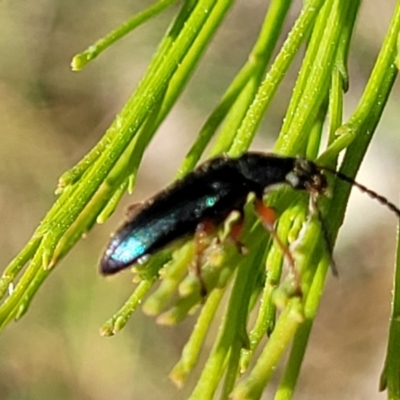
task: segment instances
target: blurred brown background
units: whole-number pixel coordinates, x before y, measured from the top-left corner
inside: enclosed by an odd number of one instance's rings
[[[125,205],[159,190],[170,180],[204,120],[245,59],[256,37],[268,2],[259,0],[238,1],[208,52],[188,89],[168,119],[146,155],[135,195],[125,198],[114,216],[103,226],[98,226],[64,259],[38,293],[27,315],[17,324],[10,324],[0,337],[0,399],[80,399],[186,399],[193,379],[179,392],[166,377],[178,357],[195,319],[171,328],[161,327],[138,311],[123,331],[114,338],[100,338],[98,329],[126,299],[132,288],[130,273],[106,280],[97,273],[98,260],[111,231],[122,218]],[[0,114],[1,137],[0,154],[0,215],[2,223],[0,234],[0,266],[1,270],[23,246],[55,199],[54,192],[59,175],[80,159],[101,136],[134,88],[177,7],[172,8],[113,47],[80,73],[72,73],[69,66],[72,57],[130,16],[153,2],[112,0],[82,1],[39,0],[32,2],[0,2]],[[385,353],[393,268],[396,220],[388,211],[358,192],[352,200],[335,254],[340,271],[340,279],[330,277],[307,353],[295,399],[382,399],[386,396],[376,391]],[[397,202],[399,189],[399,87],[397,83],[358,180]],[[359,17],[350,61],[351,89],[346,98],[346,115],[352,112],[367,80],[395,5],[395,0],[380,2],[365,0]],[[282,119],[296,74],[294,67],[269,111],[254,148],[270,149]],[[292,19],[297,15],[300,5],[298,0],[293,8]]]

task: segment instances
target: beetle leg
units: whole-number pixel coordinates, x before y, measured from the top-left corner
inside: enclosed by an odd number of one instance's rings
[[[330,264],[330,268],[334,276],[339,277],[337,265],[333,257],[333,246],[330,241],[329,233],[328,233],[326,224],[320,210],[318,206],[317,199],[319,194],[315,192],[310,190],[309,215],[315,215],[319,222],[326,251]]]
[[[273,208],[265,206],[261,199],[255,199],[255,208],[258,215],[261,221],[270,234],[273,240],[277,243],[289,265],[290,271],[294,279],[295,285],[297,290],[301,292],[300,278],[297,271],[295,267],[295,262],[294,258],[287,245],[283,243],[277,233],[275,228],[275,224],[277,219],[275,211]]]
[[[239,239],[242,232],[243,231],[244,215],[243,211],[236,210],[231,213],[239,213],[239,217],[233,221],[233,222],[230,227],[228,237],[233,243],[236,247],[239,253],[243,254],[241,255],[246,255],[248,252],[248,250],[244,244]]]
[[[197,225],[194,237],[195,253],[193,262],[194,268],[195,273],[199,281],[200,289],[200,293],[203,298],[207,295],[207,289],[201,273],[202,258],[204,251],[208,248],[211,243],[210,238],[216,230],[215,224],[208,220],[202,222]]]

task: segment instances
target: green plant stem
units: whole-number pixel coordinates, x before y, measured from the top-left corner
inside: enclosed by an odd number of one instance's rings
[[[232,394],[232,399],[242,400],[246,399],[251,400],[256,400],[260,398],[266,384],[269,380],[279,361],[285,349],[291,341],[294,334],[298,328],[301,322],[302,308],[299,298],[296,297],[291,299],[278,320],[274,330],[267,344],[258,358],[257,362],[250,375],[239,383]]]
[[[58,243],[65,233],[78,217],[89,202],[133,138],[145,120],[149,112],[156,104],[160,97],[164,92],[169,80],[172,76],[200,31],[215,4],[215,0],[200,0],[197,4],[167,55],[163,60],[156,72],[151,75],[146,75],[133,96],[129,100],[106,134],[106,141],[104,150],[95,161],[93,166],[85,172],[85,177],[75,184],[74,189],[65,200],[57,211],[51,210],[50,214],[55,216],[50,220],[46,218],[33,236],[43,236],[42,240],[36,254],[40,254],[40,258],[35,256],[14,291],[0,307],[0,325],[3,326],[4,321],[9,319],[9,315],[14,312],[24,294],[25,289],[29,286],[37,272],[53,266],[52,258]]]
[[[344,24],[350,2],[338,0],[328,0],[324,6],[323,11],[319,17],[315,33],[318,43],[318,48],[315,49],[315,42],[312,37],[310,47],[312,59],[306,57],[299,78],[301,85],[295,88],[295,94],[299,89],[302,94],[292,96],[295,102],[295,110],[289,111],[292,117],[287,125],[283,127],[275,148],[281,153],[293,155],[304,154],[307,142],[307,136],[304,132],[309,132],[313,125],[319,109],[328,92],[328,84],[334,63],[336,52],[341,35],[341,30]],[[313,62],[315,58],[320,61],[317,63]],[[307,65],[312,62],[311,66]]]
[[[277,232],[285,247],[300,237],[302,242],[296,248],[296,268],[291,268],[288,280],[282,279],[282,247],[271,241],[266,245],[266,232],[254,215],[250,198],[245,210],[246,217],[242,235],[249,254],[239,257],[234,246],[227,250],[221,263],[204,262],[201,272],[210,294],[199,316],[195,329],[171,375],[174,382],[181,386],[197,362],[210,326],[230,279],[234,282],[224,318],[210,355],[190,399],[212,399],[220,386],[222,399],[259,399],[286,351],[291,346],[283,375],[274,400],[287,400],[292,398],[309,337],[322,295],[330,260],[323,243],[319,239],[323,222],[330,244],[334,242],[343,219],[351,186],[332,176],[333,199],[318,198],[319,217],[307,211],[307,195],[290,189],[278,190],[268,197],[268,205],[275,207],[281,216]],[[342,126],[343,92],[348,88],[347,58],[354,25],[360,4],[360,0],[308,0],[270,70],[262,81],[292,0],[272,0],[257,41],[246,62],[203,127],[180,169],[178,179],[193,169],[221,125],[221,130],[211,151],[211,155],[227,152],[233,156],[241,154],[249,147],[259,125],[277,89],[303,42],[308,40],[305,57],[276,147],[276,152],[288,155],[304,154],[313,161],[319,152],[324,122],[329,113],[329,148],[317,159],[320,165],[335,165],[339,152],[346,149],[340,171],[350,177],[355,176],[382,113],[397,74],[396,65],[400,27],[400,0],[397,6],[381,51],[359,104],[347,122]],[[126,190],[132,189],[143,154],[161,124],[183,90],[203,53],[235,0],[187,0],[165,37],[137,89],[97,146],[79,163],[60,178],[59,197],[27,245],[6,270],[0,282],[0,295],[11,292],[0,308],[0,329],[25,313],[35,293],[55,265],[96,222],[107,220]],[[180,247],[176,244],[155,255],[142,271],[136,267],[137,277],[141,280],[134,293],[123,306],[102,328],[102,335],[112,335],[124,327],[131,314],[149,293],[161,267],[165,266],[162,285],[145,301],[144,311],[157,317],[157,323],[172,324],[181,321],[201,302],[198,279],[186,273],[194,252],[194,244],[188,241]],[[399,400],[400,304],[398,264],[395,280],[395,289],[387,357],[381,387],[387,387],[390,400]],[[177,0],[161,0],[97,43],[95,47],[75,58],[79,68],[129,31],[162,11]],[[247,337],[249,315],[261,300],[255,325]],[[259,358],[255,360],[255,351],[267,333],[271,335]],[[246,377],[237,385],[237,376],[251,365]],[[14,282],[22,268],[31,261],[14,288]],[[171,300],[176,292],[179,298],[171,306]],[[400,238],[396,263],[400,263]]]
[[[255,325],[249,335],[249,348],[243,350],[240,364],[240,368],[242,373],[246,370],[253,356],[255,350],[264,336],[272,332],[275,322],[276,305],[274,303],[272,298],[279,284],[282,272],[283,260],[283,255],[280,247],[274,242],[271,247],[267,247],[268,253],[266,261],[266,267],[267,272],[262,295]],[[292,215],[288,218],[289,213],[284,213],[281,217],[277,232],[277,235],[282,238],[286,238],[289,230],[292,224]]]
[[[332,1],[327,1],[321,9],[321,11],[316,19],[314,26],[307,34],[308,39],[307,48],[297,80],[290,101],[283,124],[281,129],[280,140],[284,139],[285,134],[289,134],[289,129],[293,121],[295,114],[299,112],[298,108],[301,106],[302,98],[304,94],[309,77],[320,47],[320,43],[322,39],[328,18],[333,5]],[[279,141],[276,145],[279,146]]]
[[[210,153],[211,156],[230,151],[234,139],[246,113],[253,101],[264,74],[272,56],[273,51],[279,38],[286,16],[291,6],[292,0],[273,0],[270,5],[258,38],[249,56],[244,69],[248,66],[251,68],[252,72],[251,76],[243,87],[240,95],[236,98],[234,103],[231,108],[219,135]]]
[[[142,78],[138,88],[131,98],[130,101],[135,97],[140,88],[146,87],[150,78],[156,74],[171,48],[171,47],[177,40],[183,28],[197,3],[197,0],[190,0],[185,2],[179,14],[161,42],[159,48],[149,66],[146,75]],[[114,140],[121,127],[121,118],[117,117],[109,129],[105,133],[101,139],[91,151],[79,162],[72,168],[63,174],[59,180],[59,185],[60,189],[72,184],[82,177],[85,172],[94,165],[99,156],[105,152],[110,142]],[[119,115],[123,116],[127,113],[127,104]]]
[[[354,177],[364,156],[383,111],[385,105],[388,99],[396,77],[397,71],[394,64],[394,60],[396,56],[396,46],[397,36],[400,31],[400,3],[398,3],[386,36],[383,45],[364,92],[355,111],[346,124],[339,129],[346,135],[351,135],[354,142],[349,147],[346,152],[340,171],[350,177]],[[330,217],[329,221],[332,225],[330,227],[330,232],[337,232],[343,221],[344,210],[349,194],[351,190],[351,186],[346,183],[336,180],[333,190],[333,196],[331,202],[332,206],[329,212]],[[338,153],[335,144],[340,138],[339,138],[318,158],[317,162],[322,165],[326,165],[331,159],[335,159]]]
[[[144,280],[139,283],[134,292],[118,313],[115,315],[103,325],[100,331],[102,336],[110,336],[114,335],[124,327],[129,319],[131,315],[138,306],[143,298],[148,292],[151,288],[156,278],[154,278],[150,280]]]
[[[217,338],[210,355],[204,367],[200,378],[190,398],[191,400],[206,399],[212,398],[227,367],[230,354],[233,349],[237,349],[242,346],[247,337],[245,329],[249,307],[249,303],[254,285],[254,274],[252,274],[252,269],[259,265],[261,254],[255,250],[263,238],[255,232],[251,232],[248,239],[249,247],[249,253],[247,257],[242,259],[237,268],[237,273],[230,297],[228,307]],[[236,347],[237,341],[239,341],[240,346]]]
[[[225,291],[220,289],[215,289],[211,293],[201,311],[191,335],[184,348],[180,359],[171,372],[170,377],[180,388],[188,375],[196,364],[207,333]]]
[[[369,116],[364,114],[365,120],[359,123],[368,134],[362,135],[360,130],[357,140],[347,151],[341,170],[349,176],[354,176],[363,157],[372,135],[376,127],[393,85],[396,74],[393,64],[395,55],[395,42],[393,38],[400,30],[400,21],[399,6],[394,16],[383,46],[365,91],[355,112],[349,121],[355,120],[354,115],[360,115],[360,110],[366,109],[368,104],[372,105]],[[301,363],[304,353],[298,350],[306,346],[314,317],[317,310],[329,264],[326,260],[321,262],[309,291],[305,308],[305,314],[307,321],[305,328],[296,333],[292,352],[288,362],[288,366],[278,392],[276,400],[291,399],[298,376]],[[331,238],[329,243],[333,243],[342,222],[350,191],[350,186],[337,180],[333,191],[333,195],[328,212],[329,217],[327,229]],[[310,243],[315,242],[315,235],[309,234],[309,240],[305,239],[304,243],[310,254],[314,254]],[[378,90],[371,90],[368,85],[372,85]],[[311,259],[306,263],[311,263]]]
[[[132,17],[127,21],[111,32],[106,36],[98,41],[83,52],[74,56],[71,65],[73,71],[78,71],[84,68],[88,63],[94,59],[110,46],[118,40],[122,38],[136,28],[157,15],[173,4],[177,2],[177,0],[160,0],[160,1],[143,11]]]
[[[263,117],[265,112],[277,89],[279,84],[283,78],[304,39],[304,35],[312,25],[318,13],[324,2],[323,0],[310,0],[304,7],[282,48],[266,76],[258,91],[254,101],[248,111],[234,140],[230,153],[233,156],[241,154],[244,149],[248,148]]]
[[[143,134],[139,136],[137,145],[134,149],[134,162],[129,164],[133,175],[135,175],[145,150],[162,122],[168,114],[185,87],[200,59],[227,13],[233,4],[234,0],[225,0],[216,4],[200,33],[199,34],[174,75],[171,79],[160,109],[153,117],[149,118],[149,125],[143,130]],[[197,161],[205,147],[211,138],[210,136],[200,133],[199,138],[199,142],[202,146],[196,146],[195,151],[192,155],[197,154]],[[192,163],[184,169],[184,173],[188,172],[196,165]],[[182,167],[178,174],[178,178],[182,176]]]
[[[400,224],[398,225],[397,240],[397,245],[396,266],[394,276],[393,295],[389,334],[387,350],[384,369],[381,376],[380,390],[387,390],[389,400],[400,400],[400,333],[400,255]]]
[[[349,176],[354,176],[369,144],[372,137],[369,124],[365,122],[371,119],[379,121],[379,118],[388,99],[397,72],[394,61],[397,54],[397,36],[399,33],[400,17],[399,4],[397,4],[389,29],[380,52],[378,58],[359,103],[355,111],[346,123],[335,132],[338,137],[318,159],[318,163],[322,165],[328,165],[344,148],[350,147],[346,153],[359,153],[358,158],[351,162],[352,166],[346,166],[351,161],[346,161],[343,166],[343,171],[350,174]],[[364,137],[353,147],[349,145],[361,135]],[[358,148],[359,144],[362,148],[358,151],[351,151],[352,148]],[[370,125],[374,128],[378,123]],[[377,104],[376,101],[383,102]]]

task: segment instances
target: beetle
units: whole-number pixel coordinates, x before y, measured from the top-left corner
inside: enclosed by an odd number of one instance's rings
[[[250,193],[254,193],[257,212],[264,225],[268,229],[283,251],[293,271],[294,261],[290,252],[275,233],[274,228],[275,217],[272,211],[263,204],[264,193],[273,186],[279,184],[286,184],[297,190],[307,191],[312,196],[312,203],[316,206],[315,197],[327,191],[327,182],[324,172],[328,172],[358,188],[387,207],[400,218],[400,210],[384,197],[360,184],[340,172],[328,167],[322,167],[302,157],[287,157],[269,153],[247,152],[236,158],[221,155],[207,161],[182,178],[148,200],[133,207],[128,218],[112,237],[105,251],[100,263],[101,272],[105,275],[114,274],[132,265],[143,263],[151,255],[166,247],[176,240],[186,237],[195,236],[197,260],[195,266],[204,293],[205,289],[200,273],[199,256],[204,249],[201,238],[223,223],[232,211],[238,211],[243,219],[243,208]],[[328,251],[332,251],[323,222],[320,220],[323,235]]]
[[[231,158],[225,155],[218,156],[204,163],[187,175],[145,202],[134,207],[127,220],[113,236],[101,260],[101,272],[106,275],[113,274],[132,265],[143,262],[151,255],[166,247],[177,239],[204,233],[221,224],[233,210],[237,210],[243,217],[243,208],[250,193],[254,193],[256,198],[256,209],[266,226],[272,228],[274,220],[262,202],[264,192],[274,185],[285,183],[298,190],[304,190],[318,194],[324,192],[327,186],[326,179],[317,165],[303,158],[287,157],[257,152],[247,152],[237,158]]]

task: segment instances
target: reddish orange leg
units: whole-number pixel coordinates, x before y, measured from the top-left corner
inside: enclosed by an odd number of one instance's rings
[[[195,250],[195,254],[193,262],[194,266],[194,270],[197,277],[199,281],[200,289],[200,293],[203,298],[207,295],[207,289],[201,273],[202,258],[204,251],[208,248],[211,243],[210,239],[213,235],[215,233],[216,227],[211,221],[205,221],[198,224],[196,230],[194,237]]]
[[[248,252],[248,250],[244,244],[239,239],[243,229],[243,226],[244,216],[241,212],[240,215],[238,219],[232,223],[229,233],[229,238],[234,244],[237,248],[237,249],[242,255],[246,255]]]
[[[264,204],[261,200],[257,199],[255,201],[255,208],[258,215],[264,226],[268,231],[273,239],[277,244],[281,250],[289,265],[290,270],[294,278],[296,289],[301,294],[300,278],[297,271],[295,267],[295,261],[292,254],[289,249],[287,245],[284,244],[277,234],[275,227],[275,223],[277,219],[276,214],[274,209],[266,206]]]

